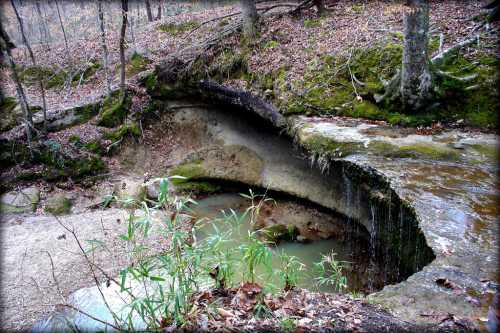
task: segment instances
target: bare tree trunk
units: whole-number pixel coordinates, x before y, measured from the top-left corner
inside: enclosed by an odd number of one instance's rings
[[[256,36],[256,29],[257,31],[256,25],[258,17],[255,2],[254,0],[240,0],[241,4],[242,11],[243,27],[243,32],[245,37],[247,41],[253,40]]]
[[[103,11],[102,4],[102,0],[98,0],[98,15],[100,26],[101,39],[101,43],[103,51],[103,59],[105,76],[107,91],[107,95],[109,99],[111,96],[111,82],[109,74],[108,61],[108,51],[105,32],[104,16]]]
[[[19,26],[23,43],[27,49],[33,66],[37,66],[36,59],[33,52],[31,47],[27,39],[25,34],[23,22],[15,5],[13,0],[11,0],[11,4],[15,13]],[[44,82],[42,77],[38,77],[38,81],[40,89],[42,100],[43,124],[43,131],[45,135],[47,132],[47,108],[45,90]]]
[[[325,13],[326,9],[325,11],[324,1],[322,0],[315,0],[313,1],[315,6],[316,7],[318,16],[322,16]]]
[[[30,157],[33,158],[32,139],[32,134],[33,122],[31,112],[28,107],[26,97],[17,72],[16,65],[14,61],[10,50],[12,47],[12,45],[0,22],[0,51],[6,53],[8,62],[12,73],[12,78],[16,85],[16,90],[18,97],[24,116],[25,127]]]
[[[38,22],[39,27],[40,39],[41,43],[45,44],[46,48],[49,49],[49,37],[47,25],[43,15],[41,9],[40,1],[38,0],[35,3],[36,11],[37,9],[37,13],[39,20],[39,24]]]
[[[160,1],[158,5],[156,20],[161,20],[162,15],[162,11],[163,1],[161,0]]]
[[[404,42],[400,91],[404,109],[413,110],[417,110],[423,107],[430,100],[432,87],[432,77],[429,64],[428,49],[429,13],[429,6],[427,0],[411,0],[408,8],[404,16]]]
[[[125,73],[125,67],[126,63],[125,58],[125,40],[127,23],[128,7],[128,0],[121,0],[122,8],[122,21],[120,35],[120,62],[121,66],[120,73],[120,86],[122,103],[125,100],[126,96]]]
[[[147,13],[148,21],[151,22],[153,21],[153,18],[151,8],[150,0],[145,0],[146,11]]]
[[[130,19],[130,24],[129,22],[130,30],[130,31],[132,42],[134,49],[134,53],[138,52],[137,51],[137,47],[134,32],[134,18],[131,14]]]
[[[59,5],[57,0],[55,0],[55,3],[59,20],[64,39],[65,45],[66,54],[69,55],[69,50],[67,38],[62,19],[59,8]]]

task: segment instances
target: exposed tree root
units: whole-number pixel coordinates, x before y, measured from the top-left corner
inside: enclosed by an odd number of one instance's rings
[[[476,36],[458,43],[451,47],[439,53],[431,59],[431,63],[435,66],[439,66],[440,65],[449,57],[453,54],[458,51],[462,48],[467,46],[479,40],[479,35],[476,35]]]
[[[401,80],[401,71],[398,69],[395,75],[388,81],[380,79],[384,86],[385,90],[383,95],[375,94],[374,96],[376,103],[380,103],[387,99],[391,100],[399,96],[399,88]],[[467,46],[475,42],[479,39],[479,34],[471,38],[463,41],[445,50],[440,52],[430,60],[434,68],[438,67],[444,63],[444,61],[462,48]],[[450,73],[439,70],[434,70],[433,74],[450,79],[456,80],[462,82],[470,82],[477,78],[478,74],[474,74],[465,76],[457,76]],[[440,51],[442,47],[442,41],[440,41]],[[475,89],[475,87],[471,85],[470,89]]]

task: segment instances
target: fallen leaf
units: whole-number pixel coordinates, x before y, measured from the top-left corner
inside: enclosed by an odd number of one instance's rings
[[[235,315],[231,312],[222,308],[217,308],[218,313],[223,317],[225,318],[234,317]]]

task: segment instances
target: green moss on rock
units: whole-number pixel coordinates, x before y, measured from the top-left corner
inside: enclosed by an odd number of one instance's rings
[[[198,178],[202,178],[207,175],[199,159],[188,163],[182,164],[172,169],[169,173],[170,176],[181,176],[186,178],[184,179],[178,179],[174,178],[170,180],[176,187],[177,189],[185,191],[194,191],[206,193],[210,193],[220,191],[221,187],[220,185],[207,181],[197,180]]]
[[[189,31],[197,27],[200,24],[196,21],[186,21],[188,22],[178,23],[167,23],[159,25],[158,28],[159,31],[171,34],[171,35],[176,36],[188,31]]]
[[[114,142],[118,141],[124,137],[128,135],[138,137],[141,135],[141,131],[139,127],[136,123],[128,123],[123,125],[118,128],[118,129],[104,135],[104,138],[110,140]]]
[[[37,84],[40,80],[44,82],[45,87],[48,89],[52,88],[61,87],[64,83],[68,73],[63,70],[59,70],[55,68],[40,66],[27,66],[22,68],[19,72],[19,77],[21,81],[28,85],[32,85]]]
[[[60,194],[52,197],[48,199],[46,203],[44,208],[45,212],[55,215],[63,215],[68,214],[71,212],[72,202],[62,194]]]
[[[455,149],[446,147],[446,146],[430,143],[417,143],[409,145],[403,145],[399,146],[383,141],[372,141],[369,145],[369,150],[373,153],[388,157],[397,158],[420,158],[436,160],[455,160],[459,159],[460,155]]]
[[[151,64],[153,62],[152,61],[144,56],[137,53],[134,53],[128,62],[126,66],[126,75],[129,77],[137,74],[147,69],[147,65]]]
[[[199,177],[203,177],[205,175],[205,171],[202,166],[201,161],[193,161],[193,162],[182,164],[174,168],[169,172],[170,176],[181,176],[187,179],[172,179],[172,183],[175,185],[179,185],[187,182],[190,180],[195,179]]]
[[[309,134],[302,138],[302,144],[309,150],[313,152],[332,156],[333,157],[344,157],[350,155],[363,149],[362,143],[350,142],[340,142],[333,139],[320,134]]]
[[[97,125],[107,127],[114,127],[122,123],[126,116],[130,107],[131,103],[130,97],[128,97],[123,100],[119,97],[115,98],[107,99],[103,104],[97,123]]]

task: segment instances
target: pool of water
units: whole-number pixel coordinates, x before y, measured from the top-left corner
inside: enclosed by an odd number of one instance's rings
[[[352,233],[341,238],[320,239],[311,242],[283,241],[277,245],[270,247],[272,253],[271,268],[274,273],[281,267],[280,252],[295,257],[304,265],[298,281],[298,287],[316,291],[335,292],[334,287],[326,285],[318,286],[314,282],[318,274],[313,268],[315,263],[321,261],[322,256],[334,252],[336,260],[343,261],[343,274],[347,277],[348,291],[367,291],[371,283],[369,276],[370,268],[369,244],[362,241]],[[242,215],[250,204],[249,200],[236,193],[216,194],[200,200],[197,205],[192,207],[194,216],[199,219],[196,235],[197,240],[202,240],[216,233],[216,229],[221,233],[227,232],[229,240],[226,247],[237,247],[246,242],[248,233],[253,231],[248,218],[242,219],[240,223],[228,222],[223,217],[230,213],[230,209],[234,210],[237,214]],[[283,287],[279,277],[268,274],[269,270],[261,269],[257,272],[259,281],[274,285],[279,288]],[[236,269],[235,281],[238,282],[242,280],[241,269]],[[287,218],[292,218],[292,215],[282,214],[283,221],[277,221],[286,225]],[[240,256],[235,255],[235,268],[241,263]],[[284,203],[281,201],[277,201],[276,206]]]

